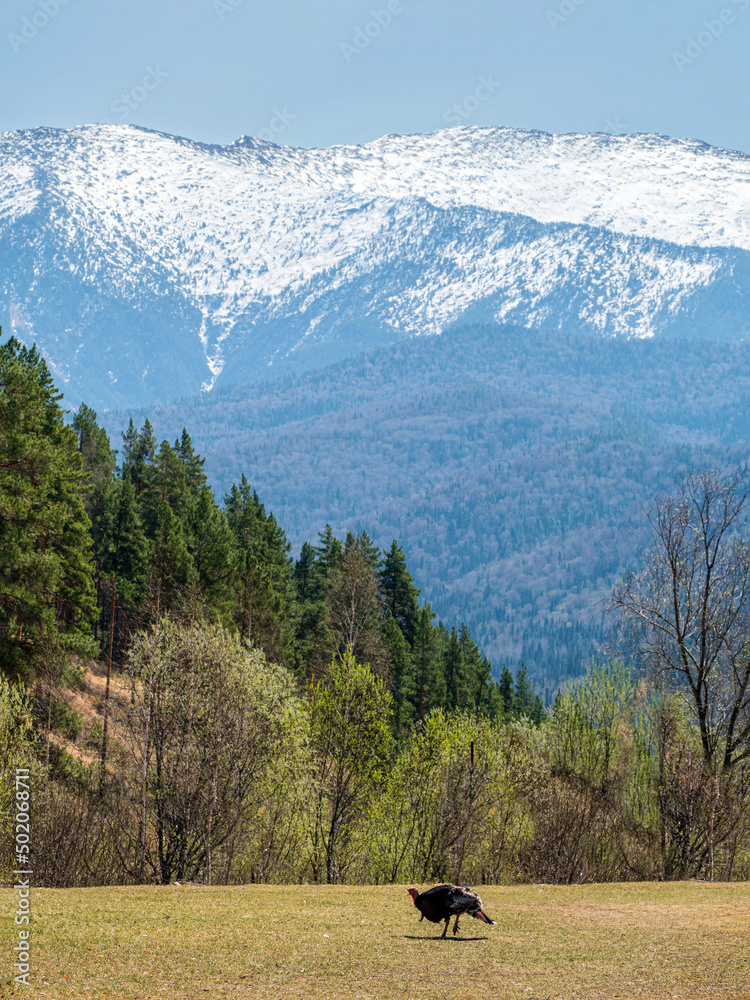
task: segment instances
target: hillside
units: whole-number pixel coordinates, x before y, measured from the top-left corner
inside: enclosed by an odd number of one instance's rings
[[[444,620],[465,621],[495,667],[525,659],[537,684],[549,697],[562,679],[577,674],[606,634],[600,602],[619,573],[637,561],[649,536],[645,513],[657,491],[670,488],[679,470],[746,463],[750,420],[750,345],[695,341],[608,341],[597,338],[567,338],[511,327],[484,326],[455,330],[439,338],[419,339],[305,375],[224,389],[158,409],[132,412],[137,424],[149,417],[159,438],[174,439],[186,425],[206,462],[209,479],[222,492],[244,472],[297,548],[330,523],[336,533],[364,528],[382,548],[399,539],[418,587]],[[130,414],[109,414],[108,423],[115,447]]]
[[[211,146],[130,126],[99,125],[66,130],[43,128],[0,135],[0,325],[27,344],[38,343],[68,399],[104,408],[149,405],[225,385],[302,371],[419,335],[438,334],[458,323],[501,322],[567,334],[636,337],[691,336],[733,340],[746,334],[750,275],[749,157],[698,143],[652,135],[553,135],[507,128],[459,128],[426,135],[389,136],[364,146],[299,149],[243,138],[228,146]]]

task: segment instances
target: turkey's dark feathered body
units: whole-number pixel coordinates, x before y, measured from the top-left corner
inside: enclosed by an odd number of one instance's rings
[[[477,893],[469,888],[448,884],[436,886],[416,896],[414,904],[426,919],[435,923],[446,921],[446,925],[443,933],[445,935],[450,917],[455,916],[454,934],[457,933],[459,917],[465,913],[488,924],[495,924],[484,912],[481,900]]]

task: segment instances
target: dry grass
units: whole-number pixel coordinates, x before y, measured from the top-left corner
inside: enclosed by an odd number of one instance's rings
[[[92,660],[84,664],[82,684],[58,692],[56,696],[80,716],[83,724],[83,734],[76,743],[55,730],[51,734],[51,741],[85,766],[90,766],[98,761],[99,750],[85,745],[85,739],[94,724],[103,722],[106,684],[106,662]],[[131,688],[131,679],[117,669],[113,669],[110,682],[110,721],[111,731],[110,754],[115,756],[115,764],[122,754],[125,745],[124,734],[119,731],[118,720],[122,712],[130,704]]]
[[[613,1000],[619,998],[706,1000],[750,998],[750,886],[686,884],[482,888],[482,898],[497,927],[464,918],[459,939],[435,940],[441,928],[419,921],[403,887],[180,887],[34,891],[33,995],[54,998],[161,998],[236,997],[332,1000],[418,998],[493,998]],[[13,891],[3,889],[0,946],[5,957],[0,997],[10,994]]]
[[[102,720],[106,685],[106,661],[91,660],[84,663],[74,658],[74,664],[82,668],[82,683],[57,692],[56,696],[81,715],[85,723]],[[110,707],[112,711],[125,707],[130,701],[131,679],[115,666],[112,670],[110,684]]]
[[[84,665],[83,687],[73,687],[60,694],[71,707],[85,718],[102,717],[106,685],[106,662],[90,660]],[[127,706],[130,700],[131,679],[114,666],[111,674],[110,688],[111,710]]]

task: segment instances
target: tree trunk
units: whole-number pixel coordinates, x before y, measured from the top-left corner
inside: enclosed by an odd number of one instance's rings
[[[100,795],[103,794],[105,777],[109,708],[110,686],[112,664],[117,586],[117,574],[116,571],[113,575],[110,615],[110,627],[105,694],[102,746],[100,764]]]
[[[50,758],[51,725],[52,703],[52,697],[50,692],[48,692],[48,702],[47,725],[46,752],[46,764],[47,770],[49,770]]]
[[[141,814],[140,845],[140,857],[141,881],[145,881],[145,854],[146,832],[147,798],[147,769],[150,746],[150,729],[152,698],[152,680],[153,668],[149,673],[149,681],[144,748],[142,768],[142,791]]]
[[[212,821],[216,806],[218,778],[218,760],[214,767],[212,783],[212,791],[211,804],[209,810],[207,822],[206,847],[207,883],[210,887],[212,883],[212,860],[211,845]]]

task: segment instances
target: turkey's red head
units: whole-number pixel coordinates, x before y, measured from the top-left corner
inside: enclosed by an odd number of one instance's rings
[[[416,887],[409,887],[407,890],[411,896],[415,906],[416,906],[416,899],[419,893]]]

